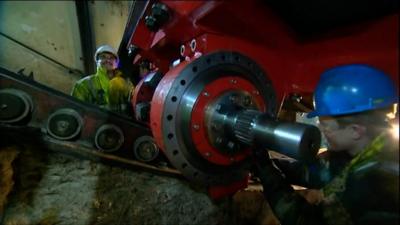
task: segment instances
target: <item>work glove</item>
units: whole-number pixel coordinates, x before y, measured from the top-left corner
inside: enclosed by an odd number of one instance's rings
[[[255,166],[255,175],[260,179],[263,189],[264,195],[270,204],[274,205],[284,194],[291,193],[293,190],[281,173],[280,170],[275,167],[274,164],[269,155],[268,150],[261,148],[254,148],[253,151],[253,158]]]
[[[273,163],[269,155],[269,153],[267,149],[261,148],[254,148],[253,151],[253,159],[256,165],[260,167],[271,166],[273,166]]]

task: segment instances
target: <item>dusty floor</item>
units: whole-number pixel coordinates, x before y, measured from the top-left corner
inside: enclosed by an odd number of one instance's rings
[[[192,186],[188,182],[173,178],[154,175],[149,173],[113,167],[61,154],[51,153],[45,150],[38,144],[20,144],[12,146],[0,146],[0,224],[9,225],[46,225],[59,224],[89,225],[94,224],[147,225],[211,224],[222,225],[226,224],[239,225],[269,225],[278,224],[260,191],[241,191],[232,197],[216,201],[211,200],[205,191],[198,187]]]

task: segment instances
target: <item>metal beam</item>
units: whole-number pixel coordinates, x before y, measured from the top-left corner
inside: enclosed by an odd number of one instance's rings
[[[76,9],[80,34],[81,44],[83,57],[84,69],[86,75],[95,73],[96,69],[95,68],[94,57],[94,53],[95,48],[93,42],[93,34],[92,30],[91,23],[88,1],[83,1],[75,0]]]
[[[132,63],[138,49],[135,49],[128,47],[130,39],[145,11],[149,3],[149,0],[143,0],[141,1],[135,1],[131,3],[130,11],[124,32],[123,37],[121,41],[118,49],[118,53],[120,62],[119,63],[119,68],[123,73],[125,75],[131,79],[136,85],[137,81],[138,83],[137,78],[133,77],[134,69]],[[135,52],[128,52],[133,51]]]
[[[72,73],[81,75],[82,77],[83,73],[83,72],[78,69],[70,67],[48,56],[44,54],[25,44],[6,34],[2,32],[0,32],[0,36],[2,36],[29,50],[42,57],[62,67],[67,70],[68,70],[68,73]]]

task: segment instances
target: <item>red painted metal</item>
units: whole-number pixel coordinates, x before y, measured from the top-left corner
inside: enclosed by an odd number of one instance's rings
[[[132,92],[131,101],[131,106],[133,110],[135,113],[136,105],[142,102],[150,102],[152,98],[154,90],[150,87],[148,85],[144,85],[144,79],[142,79],[136,86],[133,93]]]
[[[250,177],[249,175],[247,178],[236,182],[234,182],[228,185],[226,185],[212,186],[208,188],[208,192],[211,198],[215,199],[219,199],[226,196],[235,194],[238,190],[240,190],[244,189],[248,186],[248,182]]]
[[[163,150],[165,149],[163,141],[162,123],[164,114],[163,113],[165,105],[166,98],[169,90],[176,78],[189,62],[185,61],[176,67],[172,69],[165,74],[163,78],[158,85],[155,91],[151,102],[150,119],[150,125],[153,135],[158,146]]]
[[[258,93],[258,90],[248,81],[236,76],[230,76],[218,79],[210,83],[203,89],[192,110],[191,119],[191,134],[193,142],[195,145],[197,150],[204,159],[218,165],[229,165],[241,161],[250,155],[250,149],[238,153],[233,155],[227,155],[222,153],[217,149],[214,148],[209,141],[207,129],[206,112],[207,108],[220,96],[226,92],[231,91],[244,91],[251,95],[260,111],[265,111],[265,103]],[[205,96],[204,93],[208,93]]]
[[[290,93],[312,93],[321,73],[325,70],[336,65],[351,63],[365,63],[379,68],[392,75],[395,82],[398,83],[398,59],[398,44],[399,22],[398,14],[394,14],[357,24],[338,28],[309,40],[303,40],[279,17],[261,1],[244,1],[234,0],[230,1],[201,1],[197,2],[175,1],[161,1],[169,7],[172,15],[172,20],[156,33],[149,32],[142,21],[131,39],[131,43],[143,49],[141,54],[153,60],[161,70],[167,71],[170,62],[180,57],[180,46],[184,44],[187,50],[192,39],[196,39],[197,45],[196,52],[204,54],[218,50],[228,50],[237,51],[248,56],[261,65],[272,81],[279,100],[283,101],[283,96]],[[190,57],[193,53],[186,50],[185,55]]]
[[[272,82],[278,98],[278,105],[282,104],[285,96],[293,93],[311,95],[322,72],[332,67],[343,64],[355,63],[368,64],[381,69],[391,75],[397,85],[399,81],[399,43],[399,13],[393,14],[346,26],[341,26],[324,33],[305,39],[297,34],[285,21],[263,1],[250,0],[245,2],[241,0],[221,1],[175,1],[161,0],[169,9],[171,17],[169,21],[156,32],[150,32],[145,26],[144,17],[139,21],[138,25],[129,42],[141,49],[137,58],[147,58],[154,62],[159,69],[166,73],[164,78],[155,91],[151,105],[151,128],[157,144],[163,149],[162,119],[166,95],[174,80],[191,59],[216,51],[235,51],[247,56],[260,65]],[[214,151],[207,142],[205,130],[201,129],[197,132],[192,131],[192,137],[202,156],[207,151]],[[210,196],[220,196],[244,188],[248,180],[225,186],[210,188]],[[191,124],[204,124],[203,111],[210,101],[200,98],[195,106]],[[208,161],[220,165],[229,165],[226,157],[216,155]],[[169,69],[171,62],[179,58],[184,58],[183,62],[175,68]],[[221,89],[228,90],[230,85],[221,85]],[[218,96],[218,91],[206,89],[210,92]],[[216,84],[210,84],[209,88],[216,88]],[[151,11],[149,6],[145,15]],[[156,1],[150,1],[150,6]],[[195,48],[191,43],[196,42]]]

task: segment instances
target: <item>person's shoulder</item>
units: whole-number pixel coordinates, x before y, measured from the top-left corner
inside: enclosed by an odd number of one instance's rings
[[[353,176],[359,178],[359,179],[363,179],[365,178],[373,180],[377,182],[382,179],[397,179],[399,176],[399,162],[384,160],[380,159],[376,159],[366,162],[355,168],[353,172]]]
[[[390,161],[386,161],[384,162],[380,162],[377,167],[377,170],[382,173],[389,175],[396,176],[398,177],[399,175],[399,164],[398,162]]]
[[[75,84],[78,85],[80,85],[89,81],[90,80],[94,79],[95,78],[95,74],[91,74],[93,75],[89,75],[82,78],[78,80],[77,80]]]
[[[399,139],[395,138],[390,134],[385,134],[384,139],[385,137],[385,144],[382,150],[377,154],[375,158],[377,162],[379,162],[376,167],[376,168],[382,172],[399,175]]]

